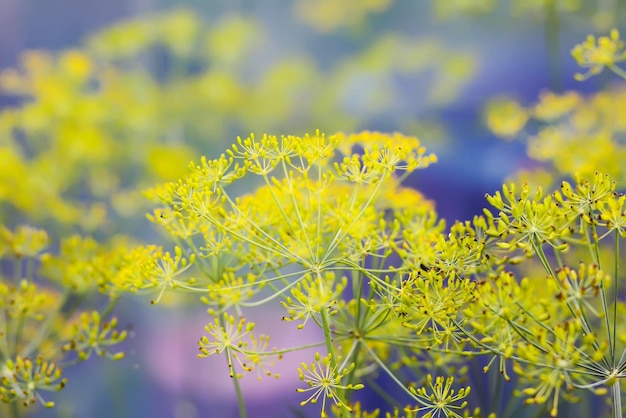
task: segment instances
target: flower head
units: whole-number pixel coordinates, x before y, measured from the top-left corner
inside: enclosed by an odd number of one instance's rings
[[[243,375],[236,372],[234,363],[238,364],[239,368],[245,372],[257,371],[259,380],[263,375],[277,377],[279,376],[269,371],[266,366],[273,366],[273,363],[265,361],[270,357],[281,359],[281,356],[276,354],[275,350],[268,350],[269,337],[263,334],[257,338],[252,333],[256,323],[248,322],[243,318],[237,319],[228,313],[224,313],[222,318],[215,318],[214,322],[209,324],[204,328],[210,336],[203,336],[198,343],[200,352],[197,357],[204,358],[216,354],[226,353],[231,377],[239,377]]]
[[[45,360],[41,357],[38,357],[34,360],[28,357],[24,358],[18,356],[15,360],[8,359],[0,370],[0,399],[5,402],[12,402],[20,398],[25,407],[38,401],[46,407],[50,408],[54,406],[54,402],[45,402],[39,393],[40,390],[51,391],[58,391],[64,388],[67,379],[62,378],[62,370],[57,367],[55,363]]]
[[[426,413],[425,417],[434,418],[442,418],[444,417],[463,418],[457,411],[461,412],[467,405],[467,401],[462,400],[470,394],[470,387],[461,388],[457,391],[452,389],[453,377],[445,378],[441,376],[434,378],[429,374],[427,378],[428,388],[424,387],[416,389],[414,388],[409,388],[411,392],[416,396],[418,401],[421,406],[409,410],[414,412],[417,411]]]
[[[321,396],[322,404],[321,417],[328,417],[325,411],[327,398],[331,400],[337,405],[352,411],[352,408],[345,403],[341,398],[338,392],[340,390],[358,390],[363,388],[364,384],[349,384],[345,385],[341,384],[341,379],[350,373],[354,369],[354,364],[339,371],[337,366],[332,365],[332,357],[330,354],[322,359],[320,353],[316,353],[314,362],[307,364],[303,362],[301,368],[298,368],[300,380],[306,382],[308,387],[304,389],[300,388],[296,390],[301,393],[312,393],[308,398],[300,403],[301,407],[309,403],[316,404]]]
[[[626,75],[615,64],[620,62],[626,60],[626,52],[624,49],[624,41],[620,39],[619,33],[617,29],[613,29],[609,36],[604,36],[597,39],[592,35],[588,36],[585,42],[577,45],[571,51],[572,55],[580,66],[588,69],[587,73],[583,74],[576,74],[575,78],[580,81],[587,79],[592,76],[598,74],[606,67],[616,72],[621,75]]]

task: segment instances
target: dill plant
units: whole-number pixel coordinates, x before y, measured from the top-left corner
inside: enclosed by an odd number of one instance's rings
[[[244,398],[237,382],[250,372],[260,377],[277,377],[270,367],[284,356],[315,345],[320,348],[313,361],[304,361],[297,372],[305,386],[297,389],[306,396],[301,405],[321,403],[320,416],[343,416],[356,410],[363,416],[378,416],[379,410],[368,413],[352,400],[355,392],[366,387],[377,389],[376,377],[385,373],[412,401],[403,407],[394,402],[389,416],[417,416],[446,417],[481,416],[479,410],[468,410],[469,387],[455,386],[453,374],[464,374],[463,357],[487,356],[486,371],[495,364],[505,380],[516,374],[515,384],[527,404],[548,404],[549,415],[557,416],[560,399],[575,401],[583,389],[613,400],[613,416],[621,416],[620,381],[626,368],[623,321],[625,309],[618,293],[620,241],[626,233],[625,197],[615,191],[615,183],[608,175],[578,176],[550,194],[512,183],[486,198],[494,209],[465,222],[455,222],[447,231],[430,203],[416,191],[402,186],[403,177],[436,161],[415,138],[371,132],[327,136],[319,133],[312,135],[237,139],[237,143],[219,158],[190,164],[188,177],[151,189],[150,194],[165,204],[148,217],[168,230],[177,243],[174,257],[161,250],[146,255],[145,267],[119,285],[129,290],[158,290],[155,302],[170,288],[200,294],[213,318],[199,341],[200,356],[225,355],[238,397],[241,416],[246,416]],[[269,336],[254,334],[253,308],[275,301],[284,307],[283,320],[294,321],[294,333],[319,326],[325,338],[317,344],[299,347],[272,347]],[[262,184],[241,196],[228,191],[234,184],[247,177],[257,178]]]
[[[2,312],[0,319],[0,400],[9,405],[4,416],[15,418],[26,415],[31,404],[40,404],[50,409],[56,403],[46,399],[45,392],[62,390],[67,383],[62,370],[96,356],[117,360],[124,358],[124,353],[113,348],[126,339],[127,331],[118,329],[118,320],[110,314],[120,296],[112,293],[111,281],[114,276],[122,274],[133,262],[134,258],[128,254],[120,241],[115,248],[107,248],[90,239],[74,236],[61,240],[59,253],[55,255],[45,252],[51,242],[45,230],[24,226],[9,229],[0,225],[0,264],[2,271],[0,278],[0,308]],[[98,291],[108,294],[101,305],[91,302]]]

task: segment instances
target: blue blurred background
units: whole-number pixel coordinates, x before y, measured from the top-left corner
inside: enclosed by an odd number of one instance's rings
[[[483,108],[493,97],[508,96],[527,104],[536,101],[542,90],[564,91],[570,89],[591,92],[609,85],[605,75],[583,83],[573,81],[577,66],[568,51],[590,33],[605,34],[612,26],[625,30],[626,1],[470,0],[407,1],[399,0],[208,1],[141,0],[0,0],[0,70],[21,68],[24,50],[54,51],[87,48],[122,72],[136,69],[157,85],[173,87],[170,95],[157,97],[167,101],[167,121],[157,112],[146,114],[147,125],[167,124],[168,133],[155,132],[155,141],[167,141],[173,131],[177,140],[189,146],[191,158],[219,155],[235,136],[258,132],[298,134],[320,128],[326,132],[368,130],[397,131],[416,136],[439,157],[439,162],[407,180],[436,202],[438,213],[449,222],[478,214],[485,205],[484,194],[497,189],[508,175],[533,164],[526,156],[523,144],[498,140],[483,126]],[[153,417],[160,418],[237,417],[234,395],[223,358],[197,359],[197,341],[208,318],[199,304],[151,307],[148,299],[124,297],[117,311],[122,323],[131,329],[131,337],[124,345],[129,356],[119,364],[93,360],[68,371],[69,384],[62,393],[48,396],[60,403],[56,409],[36,412],[37,417]],[[277,369],[285,371],[283,379],[258,382],[250,375],[243,382],[251,417],[290,417],[316,413],[298,407],[299,398],[293,391],[300,359],[287,356]],[[169,34],[147,46],[136,46],[144,32],[112,33],[110,28],[135,22],[161,22],[174,15],[178,16],[171,37],[182,36],[182,45],[162,47]],[[246,86],[236,104],[220,97],[204,97],[200,91],[183,83],[209,68],[217,78],[212,82],[220,87],[233,81],[223,75],[232,75]],[[159,236],[137,215],[130,230],[146,239]],[[275,312],[267,311],[265,325],[277,339],[283,326]],[[0,95],[2,110],[22,105],[23,99],[11,94]],[[199,24],[191,35],[185,35],[186,26]]]

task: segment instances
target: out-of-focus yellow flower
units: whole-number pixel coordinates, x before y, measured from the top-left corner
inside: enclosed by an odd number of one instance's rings
[[[213,29],[205,34],[206,50],[207,54],[214,62],[218,68],[222,65],[234,65],[241,64],[252,50],[254,46],[264,35],[262,28],[255,19],[235,15],[231,15],[223,18],[215,25]]]
[[[147,150],[147,164],[148,168],[154,175],[158,181],[166,181],[174,179],[184,175],[187,166],[193,158],[193,151],[184,145],[177,145],[173,146],[164,144],[155,144]]]
[[[341,1],[327,0],[300,0],[294,4],[296,16],[302,21],[321,32],[332,32],[338,29],[359,24],[370,14],[383,12],[388,8],[392,1],[390,0],[345,0]]]
[[[592,76],[598,74],[606,67],[610,69],[622,77],[626,79],[626,73],[615,64],[626,60],[626,50],[624,50],[624,41],[620,39],[620,35],[617,29],[613,29],[608,37],[604,36],[600,37],[596,40],[595,36],[589,35],[584,42],[575,46],[571,51],[572,55],[580,66],[589,69],[585,74],[576,74],[575,78],[580,81],[587,79]]]
[[[538,14],[542,15],[545,14],[549,7],[562,12],[570,13],[578,11],[582,5],[582,0],[513,0],[511,6],[511,13],[513,16],[520,17],[526,14]]]
[[[149,20],[143,18],[138,20],[129,20],[103,30],[90,37],[87,42],[90,50],[94,51],[99,57],[109,60],[116,60],[129,58],[137,55],[140,51],[149,46],[154,42],[156,33],[155,25]]]
[[[493,133],[505,139],[513,139],[525,126],[529,118],[528,113],[519,103],[513,100],[505,98],[501,98],[490,101],[485,110],[484,115],[487,125]]]
[[[70,50],[63,53],[59,58],[61,71],[67,74],[72,78],[80,82],[84,81],[91,73],[94,69],[93,63],[90,57],[85,52],[78,50]]]
[[[191,53],[197,45],[196,41],[200,30],[201,23],[196,15],[190,10],[181,8],[163,16],[157,24],[163,43],[167,45],[177,56],[185,56]]]
[[[0,255],[7,253],[13,257],[17,258],[28,257],[37,257],[49,243],[49,239],[45,230],[38,229],[28,226],[22,225],[16,228],[13,232],[0,224]]]
[[[449,19],[466,15],[482,14],[492,12],[496,6],[496,0],[448,0],[444,1],[437,1],[433,2],[433,8],[436,16],[441,19]]]
[[[566,115],[576,108],[581,101],[581,97],[575,92],[567,92],[563,94],[557,94],[549,91],[545,91],[540,94],[539,102],[535,105],[533,115],[538,119],[546,121],[554,120]]]

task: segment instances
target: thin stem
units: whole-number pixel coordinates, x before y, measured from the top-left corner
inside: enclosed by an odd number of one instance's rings
[[[22,415],[19,408],[19,401],[14,401],[10,403],[9,408],[9,418],[21,418]]]
[[[609,323],[609,312],[605,287],[604,285],[604,281],[600,281],[600,295],[602,306],[604,313],[604,322],[610,347],[611,362],[613,363],[615,358],[614,345],[610,343],[616,338],[615,334],[611,332],[612,330]],[[600,270],[602,270],[602,265],[600,255],[600,250],[598,240],[598,235],[594,224],[591,225],[592,233],[590,238],[587,228],[585,228],[585,233],[589,243],[592,256],[592,258]],[[597,351],[598,349],[594,343],[594,347]],[[606,362],[603,358],[603,362],[606,363]],[[593,238],[593,245],[591,243]]]
[[[610,65],[609,68],[617,75],[626,80],[626,71],[623,70],[619,67],[615,65]]]
[[[612,348],[611,352],[613,356],[612,359],[614,369],[616,366],[616,342],[617,338],[614,337],[617,335],[617,319],[618,301],[618,297],[619,289],[618,291],[619,279],[619,241],[620,239],[619,232],[616,228],[615,233],[614,275],[613,280],[614,285],[613,294],[614,299],[613,308],[613,333]]]
[[[71,290],[66,290],[62,297],[61,302],[58,307],[45,321],[40,327],[38,332],[25,348],[20,353],[22,357],[27,357],[37,350],[44,340],[53,332],[55,323],[59,318],[66,319],[70,317],[76,310],[85,296],[84,294],[76,295],[71,292]],[[72,300],[73,294],[77,299],[78,300]]]
[[[330,321],[328,309],[325,306],[321,311],[321,318],[323,333],[327,351],[330,356],[330,366],[334,369],[336,369],[338,365],[337,362],[337,357],[334,345],[330,327]],[[337,394],[338,400],[341,405],[346,405],[345,395],[343,389],[337,388]],[[319,272],[317,273],[319,281],[320,286],[320,290],[323,295],[325,291]],[[350,411],[344,406],[344,412],[349,413]]]
[[[611,387],[611,394],[613,402],[612,403],[612,414],[613,418],[622,418],[621,392],[620,389],[620,379],[617,377]]]
[[[559,16],[555,0],[549,0],[545,2],[545,39],[548,52],[549,82],[552,90],[558,92],[562,90],[562,84],[561,75],[562,73],[559,47],[560,42],[559,38],[560,24]]]
[[[245,404],[243,397],[243,392],[242,392],[237,373],[234,369],[234,364],[231,355],[230,350],[226,350],[228,364],[231,369],[231,375],[236,394],[238,406],[239,414],[239,418],[247,418],[247,414]],[[223,330],[226,326],[224,317],[221,314],[219,317],[219,323]]]
[[[415,401],[422,406],[428,406],[419,398],[414,395],[398,378],[387,366],[369,346],[363,342],[361,343],[378,364],[381,368],[399,387]]]
[[[555,272],[549,262],[542,247],[537,238],[533,237],[530,242],[533,249],[547,273],[551,276],[561,292],[563,290]],[[579,320],[582,326],[584,333],[588,335],[593,335],[589,322],[583,310],[578,315],[576,311],[566,299],[565,303],[573,318]],[[608,313],[608,309],[606,306],[606,298],[602,281],[601,283],[601,296],[604,312]],[[611,341],[611,329],[609,328],[608,315],[605,315],[605,327],[608,334],[609,341]],[[600,350],[597,340],[594,337],[593,346],[596,351]],[[599,254],[595,254],[596,256],[594,259],[595,263],[600,267]],[[604,357],[601,362],[608,368],[610,367],[606,359]],[[584,232],[588,235],[586,227]],[[592,250],[592,259],[594,255]]]
[[[118,300],[119,301],[120,297],[119,295],[115,295],[110,298],[109,302],[104,309],[101,314],[102,319],[103,318],[107,318],[111,313],[117,304]]]
[[[237,373],[233,372],[232,377],[237,399],[239,414],[240,418],[247,418],[247,413],[244,399],[239,380]]]

